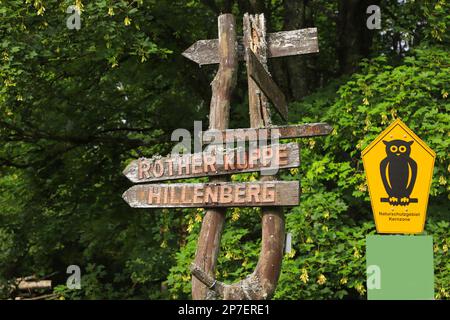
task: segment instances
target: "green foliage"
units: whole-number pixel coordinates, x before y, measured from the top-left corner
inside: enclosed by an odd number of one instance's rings
[[[450,240],[449,233],[448,201],[450,189],[447,180],[450,165],[448,156],[450,121],[448,97],[450,56],[446,50],[439,47],[416,49],[414,54],[406,58],[404,64],[394,67],[382,56],[363,62],[361,71],[339,84],[335,83],[300,102],[291,105],[292,118],[302,117],[304,121],[326,121],[335,127],[333,134],[325,138],[317,138],[299,141],[302,147],[302,164],[300,169],[292,169],[281,176],[285,180],[300,179],[302,187],[301,205],[287,212],[286,230],[292,233],[293,250],[285,256],[275,299],[336,299],[365,297],[365,236],[375,232],[360,151],[366,146],[395,118],[401,117],[437,154],[426,227],[426,231],[434,237],[436,299],[450,298],[448,245]],[[240,250],[247,247],[245,257],[253,256],[255,264],[259,251],[258,241],[261,230],[255,230],[254,237],[242,239],[242,235],[249,235],[260,217],[255,214],[240,217],[238,223],[227,221],[222,242],[217,275],[219,279],[238,280],[250,273],[242,267],[247,260],[240,256]],[[181,247],[181,254],[177,256],[177,266],[171,269],[172,277],[183,269],[193,258],[195,237],[190,237],[186,249]],[[189,297],[189,288],[178,285],[170,288],[174,297]],[[226,257],[238,258],[231,264],[227,262]],[[242,209],[234,209],[229,215],[233,216]]]
[[[302,182],[302,188],[308,190],[302,197],[302,204],[288,215],[288,230],[291,216],[299,211],[303,214],[295,219],[303,238],[308,239],[309,231],[324,228],[328,233],[311,238],[311,248],[301,248],[309,242],[301,241],[298,251],[301,256],[293,262],[292,277],[302,270],[307,274],[311,274],[310,279],[318,279],[318,272],[328,278],[321,293],[306,286],[300,290],[293,290],[295,298],[341,298],[347,295],[353,296],[364,295],[365,262],[364,255],[364,239],[366,235],[374,232],[366,182],[361,159],[361,151],[393,120],[399,116],[437,153],[431,192],[426,231],[434,236],[434,241],[442,246],[449,244],[448,224],[448,202],[450,189],[447,180],[450,164],[448,156],[450,121],[448,94],[450,86],[449,70],[450,56],[445,48],[435,47],[418,49],[404,60],[404,64],[396,67],[391,65],[384,56],[363,62],[361,71],[347,80],[335,91],[336,84],[332,84],[330,91],[334,97],[324,97],[322,92],[309,97],[296,108],[312,121],[325,120],[335,128],[333,134],[322,140],[315,139],[303,144],[302,159],[305,172],[298,177]],[[436,298],[448,298],[450,288],[446,273],[441,271],[449,266],[447,248],[435,250]],[[285,290],[278,289],[277,297],[283,298]],[[302,223],[302,219],[310,222],[314,227]],[[287,283],[294,283],[294,278],[287,278]],[[323,116],[319,110],[326,110]],[[327,204],[322,209],[320,203]],[[320,254],[325,250],[325,258]],[[320,246],[320,241],[326,242]],[[319,248],[319,253],[313,252]],[[333,263],[337,257],[338,263]],[[307,209],[312,202],[311,209]],[[301,255],[306,251],[306,256]]]
[[[140,1],[58,1],[3,1],[0,5],[0,141],[0,191],[0,281],[33,274],[44,275],[57,271],[56,283],[65,284],[67,266],[73,264],[81,265],[84,284],[80,292],[68,294],[74,298],[161,298],[160,289],[183,235],[184,220],[175,212],[156,211],[150,214],[131,210],[119,197],[129,185],[121,173],[126,164],[136,157],[169,152],[171,130],[178,127],[192,128],[194,119],[200,121],[205,113],[199,101],[203,92],[195,81],[185,82],[184,78],[190,68],[179,52],[195,40],[206,35],[201,26],[207,25],[209,14],[203,14],[198,5],[171,1],[146,2]],[[74,3],[82,9],[80,31],[66,28],[66,8]],[[192,19],[185,21],[184,14],[190,15]],[[176,112],[181,107],[185,112]]]
[[[193,261],[203,210],[139,210],[129,208],[119,196],[130,186],[121,173],[126,164],[137,157],[168,153],[171,148],[170,133],[177,128],[193,129],[193,120],[207,120],[210,95],[209,85],[216,71],[215,66],[198,67],[181,56],[181,52],[197,40],[217,37],[216,13],[205,5],[223,1],[127,1],[123,0],[73,1],[7,0],[0,3],[0,298],[11,298],[7,281],[34,274],[42,276],[58,272],[52,279],[57,293],[64,299],[137,299],[190,298],[191,280],[189,265]],[[315,93],[291,104],[290,117],[294,123],[324,121],[334,125],[335,133],[325,138],[301,139],[302,163],[300,168],[282,172],[282,179],[302,181],[301,205],[286,211],[286,229],[293,234],[293,251],[285,256],[275,299],[365,298],[364,237],[375,232],[360,156],[361,150],[396,117],[401,117],[437,154],[426,227],[426,231],[434,236],[436,299],[448,299],[450,294],[449,237],[449,123],[450,57],[448,49],[449,4],[444,0],[382,2],[383,34],[377,33],[372,59],[363,61],[360,72],[344,78],[338,74],[336,24],[328,15],[338,9],[335,3],[317,1],[324,9],[314,9],[315,25],[319,27],[320,50],[315,67],[323,78]],[[261,233],[259,208],[228,210],[216,277],[230,283],[252,272],[258,259]],[[248,126],[246,68],[241,69],[231,111],[231,128]],[[269,26],[280,31],[285,25],[283,1],[266,1],[270,12]],[[66,267],[73,264],[81,266],[82,290],[66,289]],[[66,8],[74,3],[82,10],[80,31],[66,28]],[[410,49],[399,53],[391,44],[400,35],[410,41]],[[238,18],[249,8],[238,1],[232,9]],[[234,175],[233,181],[254,181],[257,174]]]
[[[361,72],[354,75],[338,88],[334,99],[325,99],[321,93],[307,98],[297,106],[311,121],[324,120],[332,124],[335,129],[332,135],[320,141],[316,139],[306,143],[302,154],[304,174],[299,176],[308,193],[303,195],[300,210],[307,221],[309,213],[315,228],[302,224],[300,216],[295,220],[302,228],[303,238],[307,238],[309,231],[321,226],[321,221],[315,221],[322,215],[329,217],[331,228],[324,224],[327,233],[316,238],[326,243],[322,245],[312,238],[312,248],[297,249],[299,253],[313,249],[326,251],[325,258],[315,252],[299,258],[294,270],[305,269],[305,274],[315,272],[310,279],[317,279],[320,271],[330,282],[329,287],[320,294],[315,290],[309,295],[309,285],[304,294],[297,294],[296,298],[341,298],[347,295],[358,295],[350,289],[355,289],[360,295],[364,295],[364,235],[374,232],[366,183],[360,153],[394,118],[401,117],[437,154],[431,192],[429,214],[426,230],[434,236],[435,243],[448,244],[448,201],[450,189],[446,181],[450,165],[448,155],[450,122],[448,92],[450,87],[449,70],[450,54],[443,48],[435,47],[415,50],[414,54],[406,58],[403,65],[392,67],[384,56],[363,62]],[[449,296],[449,286],[444,272],[438,271],[448,267],[448,252],[435,250],[436,262],[436,298],[444,298]],[[288,217],[288,229],[291,215],[300,209],[294,208]],[[308,269],[311,259],[317,266]],[[333,257],[338,257],[338,263],[333,267]],[[317,110],[326,110],[323,118]],[[312,210],[306,209],[309,203],[313,203]],[[328,205],[321,209],[320,201]],[[284,297],[277,291],[277,297]]]

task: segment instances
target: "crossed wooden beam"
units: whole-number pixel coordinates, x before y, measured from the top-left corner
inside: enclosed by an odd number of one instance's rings
[[[267,36],[267,57],[270,58],[300,55],[319,52],[317,33],[317,28],[308,28],[298,30],[269,33]],[[244,38],[239,38],[237,48],[238,60],[245,60],[247,64],[248,75],[256,82],[258,86],[263,92],[272,102],[283,119],[287,121],[288,113],[288,109],[285,96],[274,81],[269,73],[256,56],[252,50],[246,50],[244,40]],[[219,63],[219,39],[212,39],[210,40],[200,40],[183,52],[183,56],[195,62],[200,65],[215,64]]]
[[[210,183],[184,184],[140,184],[132,187],[123,194],[123,199],[135,208],[195,207],[207,208],[199,236],[195,259],[192,266],[192,299],[268,299],[274,294],[280,273],[284,243],[284,216],[282,207],[298,205],[300,192],[299,181],[277,181],[277,176],[262,175],[259,182],[245,183],[232,183],[228,181],[231,174],[263,170],[265,166],[264,154],[276,155],[280,169],[300,166],[300,154],[299,145],[295,143],[281,144],[272,143],[258,149],[256,153],[244,153],[245,164],[238,165],[236,159],[242,150],[226,149],[224,154],[202,152],[178,157],[171,156],[148,159],[143,158],[135,160],[126,167],[124,174],[134,183],[141,183],[197,177],[210,176]],[[267,58],[318,52],[317,30],[313,28],[266,34],[264,15],[244,15],[243,24],[244,36],[237,39],[235,19],[232,14],[223,14],[218,17],[218,39],[198,41],[182,54],[200,65],[218,63],[218,71],[212,83],[212,97],[210,105],[209,130],[201,133],[202,143],[214,145],[215,138],[224,143],[243,141],[258,141],[262,138],[268,141],[275,136],[280,139],[321,136],[331,133],[332,129],[327,123],[276,126],[272,125],[269,107],[269,99],[283,118],[287,120],[288,110],[285,96],[273,80],[267,68]],[[260,206],[262,211],[262,240],[260,256],[254,272],[239,282],[232,284],[225,284],[215,279],[215,272],[227,207]],[[228,129],[231,99],[231,94],[236,85],[238,63],[245,59],[248,79],[250,128],[238,129]]]

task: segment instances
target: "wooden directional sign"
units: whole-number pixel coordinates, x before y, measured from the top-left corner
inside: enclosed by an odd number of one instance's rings
[[[317,28],[307,28],[298,30],[277,32],[267,34],[268,52],[268,58],[270,58],[305,54],[319,52],[317,33]],[[200,40],[187,49],[182,55],[200,65],[214,64],[219,63],[218,46],[218,39],[213,39],[209,40]],[[242,62],[245,58],[243,42],[242,38],[238,38],[238,57]]]
[[[284,120],[287,120],[288,114],[288,108],[285,96],[274,81],[270,75],[263,66],[253,52],[250,49],[248,52],[248,72],[250,77],[256,82],[258,86],[269,99],[273,103],[277,110]]]
[[[299,204],[299,182],[269,181],[271,182],[233,183],[226,182],[214,183],[172,184],[148,184],[136,185],[127,190],[122,197],[131,207],[140,208],[164,208],[209,207],[232,207],[255,206],[295,206]]]
[[[297,167],[300,165],[300,160],[299,147],[297,143],[288,143],[290,144],[268,145],[246,151],[245,148],[238,148],[225,150],[215,149],[203,153],[189,154],[181,156],[149,159],[143,158],[132,161],[126,168],[123,173],[132,182],[137,183],[166,180],[219,175],[230,174],[272,169],[279,169]]]
[[[426,215],[429,191],[434,167],[435,153],[399,119],[386,128],[362,153],[362,155],[377,232],[382,233],[419,233],[423,232]]]
[[[230,143],[241,141],[255,141],[270,140],[274,138],[282,139],[303,138],[328,135],[334,130],[331,126],[325,123],[311,123],[309,124],[295,125],[279,126],[275,126],[257,129],[253,128],[229,129],[225,130],[210,130],[201,132],[201,139],[203,144]]]

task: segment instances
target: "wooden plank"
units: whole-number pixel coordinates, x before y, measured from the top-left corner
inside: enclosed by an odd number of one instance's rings
[[[272,181],[268,182],[235,183],[225,182],[210,183],[144,184],[133,186],[124,193],[122,197],[131,207],[138,208],[176,208],[199,207],[234,207],[257,206],[295,206],[299,204],[299,182]]]
[[[42,280],[38,281],[20,281],[18,285],[18,289],[21,290],[25,290],[44,289],[51,289],[52,285],[51,286],[52,282],[51,280]]]
[[[268,56],[269,58],[299,55],[319,52],[317,28],[306,28],[297,30],[277,32],[277,33],[268,33]]]
[[[275,126],[263,128],[245,128],[221,130],[210,130],[201,132],[201,139],[203,144],[217,144],[226,143],[230,144],[239,141],[252,141],[271,140],[271,138],[287,139],[312,137],[329,135],[334,129],[326,123],[310,123],[308,124],[280,126]]]
[[[248,68],[249,76],[256,82],[258,86],[269,99],[273,103],[277,110],[284,120],[287,120],[288,114],[288,108],[285,96],[274,81],[269,73],[265,70],[264,66],[260,63],[258,59],[252,51],[248,49]]]
[[[184,57],[200,65],[200,66],[204,65],[215,64],[219,63],[218,49],[219,45],[219,39],[209,39],[207,40],[199,40],[192,45],[182,53]],[[242,42],[242,37],[238,37],[237,52],[239,61],[244,61],[245,56],[243,47]]]
[[[142,158],[133,161],[127,166],[123,172],[126,177],[132,182],[137,183],[198,177],[211,176],[259,171],[263,171],[269,169],[281,169],[297,167],[300,165],[300,160],[299,145],[296,143],[288,143],[290,144],[269,145],[251,149],[248,151],[243,148],[238,148],[226,150],[216,149],[206,152],[173,157],[155,158],[150,159]]]
[[[317,32],[317,28],[307,28],[303,29],[270,33],[267,35],[268,51],[268,57],[271,58],[288,56],[306,54],[319,52]],[[216,64],[219,63],[218,50],[218,39],[211,39],[207,40],[199,40],[181,54],[200,65]],[[242,37],[238,37],[238,58],[241,62],[245,60],[245,54]]]

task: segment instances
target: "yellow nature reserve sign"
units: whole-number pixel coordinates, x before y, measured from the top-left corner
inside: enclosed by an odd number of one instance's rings
[[[376,227],[379,233],[401,233],[406,234],[423,232],[425,221],[429,193],[432,177],[435,157],[435,153],[398,118],[376,138],[362,153],[362,157],[367,180]]]

